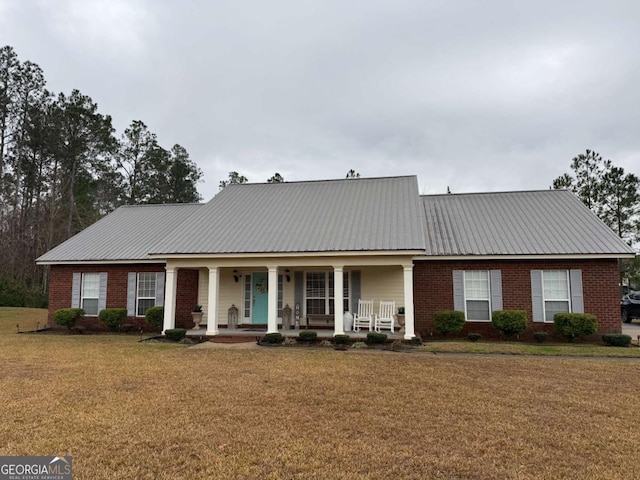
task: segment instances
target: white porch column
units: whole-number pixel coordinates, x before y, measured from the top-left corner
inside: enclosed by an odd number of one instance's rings
[[[344,322],[343,281],[343,265],[338,266],[334,266],[334,335],[344,334]]]
[[[278,282],[278,271],[276,266],[268,266],[268,302],[267,333],[278,333],[277,316],[277,304]]]
[[[175,311],[176,301],[177,279],[177,269],[169,266],[165,267],[166,272],[165,287],[164,314],[163,323],[163,335],[165,330],[171,329],[175,328]]]
[[[408,265],[403,265],[404,277],[404,294],[405,316],[405,330],[404,339],[409,340],[415,336],[414,325],[414,310],[413,287],[413,264]]]
[[[207,335],[216,335],[219,333],[218,326],[218,308],[219,286],[219,269],[216,267],[208,267],[209,272],[208,287],[207,321]]]

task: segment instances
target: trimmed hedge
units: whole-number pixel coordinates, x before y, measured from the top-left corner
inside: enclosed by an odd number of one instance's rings
[[[483,336],[479,333],[469,333],[467,337],[471,342],[475,342],[481,339],[482,337]]]
[[[175,329],[168,329],[164,332],[167,339],[178,342],[182,340],[186,337],[186,329],[181,328],[177,328]]]
[[[547,340],[548,336],[548,333],[546,332],[535,332],[533,335],[533,336],[537,343],[543,343]]]
[[[613,334],[606,334],[602,336],[603,342],[609,346],[628,347],[631,343],[632,339],[630,335],[624,334],[619,334],[615,333]]]
[[[160,306],[156,306],[148,309],[145,313],[145,319],[148,324],[158,330],[162,328],[164,319],[164,307]]]
[[[508,337],[523,333],[527,327],[527,315],[525,311],[519,310],[501,310],[492,312],[492,325],[504,335]]]
[[[377,344],[384,344],[387,339],[387,335],[382,333],[374,332],[369,332],[367,335],[366,340],[366,344],[370,345]]]
[[[71,332],[75,329],[77,321],[85,314],[84,310],[80,308],[63,308],[65,309],[60,309],[54,312],[53,317],[55,323],[59,325],[67,327]]]
[[[116,331],[120,329],[121,323],[127,316],[127,309],[122,309],[113,308],[109,309],[104,309],[99,312],[98,317],[100,321],[112,331]]]
[[[346,334],[338,334],[333,337],[334,343],[336,345],[346,345],[348,344],[350,340],[350,336]]]
[[[305,343],[314,343],[317,339],[317,333],[316,331],[308,330],[301,330],[299,333],[298,338],[298,342]]]
[[[465,315],[463,311],[447,310],[442,311],[435,312],[434,322],[434,326],[437,331],[444,335],[452,332],[455,333],[461,331],[465,323]]]
[[[583,313],[582,314],[574,313],[557,313],[554,317],[554,327],[561,335],[571,340],[575,338],[582,338],[597,333],[598,325],[595,315]]]
[[[276,344],[282,344],[285,338],[281,333],[277,332],[272,332],[274,333],[268,333],[264,336],[263,341],[264,343],[269,344],[275,345]]]

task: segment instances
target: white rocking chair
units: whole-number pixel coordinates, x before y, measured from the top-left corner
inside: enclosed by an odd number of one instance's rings
[[[354,315],[353,326],[353,331],[359,332],[361,327],[366,327],[370,331],[372,330],[373,316],[373,300],[358,300],[358,312]]]
[[[379,313],[375,316],[375,331],[379,333],[383,329],[390,329],[391,333],[394,333],[395,315],[395,301],[380,301],[379,309]]]

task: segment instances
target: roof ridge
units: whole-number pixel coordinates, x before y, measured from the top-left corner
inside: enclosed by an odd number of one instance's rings
[[[470,192],[454,193],[432,194],[421,194],[420,197],[436,197],[459,196],[486,195],[507,194],[534,193],[560,192],[564,192],[573,193],[569,190],[565,189],[530,189],[526,190],[497,191],[493,192]]]
[[[396,176],[388,176],[368,177],[348,178],[326,179],[297,180],[293,181],[275,182],[277,183],[261,182],[233,183],[226,186],[244,186],[267,185],[289,184],[312,183],[325,183],[349,181],[354,181],[352,180],[360,181],[379,180],[398,179],[418,177],[415,175],[400,175]]]
[[[119,206],[118,208],[127,208],[148,207],[155,207],[178,206],[202,206],[206,203],[196,202],[191,202],[189,203],[169,203],[147,204],[127,204]]]

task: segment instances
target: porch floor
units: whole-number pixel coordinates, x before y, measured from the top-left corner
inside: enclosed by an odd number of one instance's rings
[[[259,336],[263,336],[267,333],[266,328],[261,329],[248,327],[232,328],[220,327],[218,335],[214,336],[208,336],[206,327],[197,330],[191,329],[187,331],[186,336],[215,338],[217,336],[222,336],[247,337],[254,338]],[[319,339],[331,339],[334,335],[334,331],[330,329],[308,329],[316,331]],[[349,335],[352,340],[365,340],[369,332],[364,329],[359,332],[351,331],[345,333]],[[402,340],[404,337],[404,331],[395,330],[392,334],[388,329],[381,332],[386,334],[388,339],[395,340]],[[286,337],[296,338],[303,329],[292,329],[284,330],[280,329],[277,331]]]

